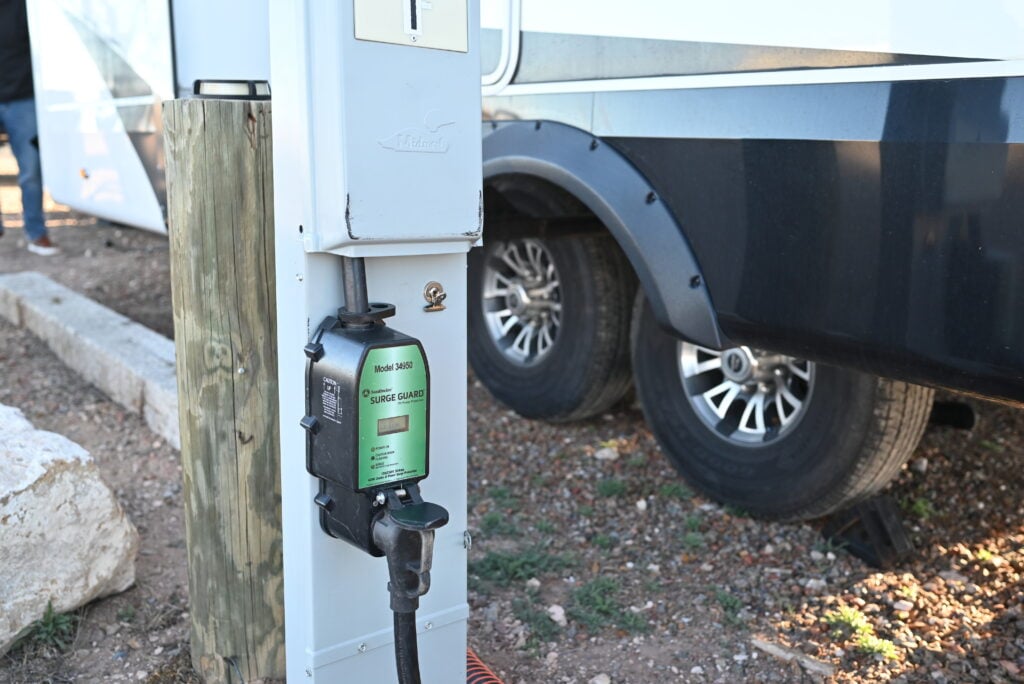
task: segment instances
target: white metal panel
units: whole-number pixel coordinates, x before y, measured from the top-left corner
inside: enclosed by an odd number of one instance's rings
[[[312,184],[315,210],[305,228],[306,248],[311,251],[332,251],[354,255],[380,254],[382,244],[391,253],[422,253],[426,251],[465,251],[480,236],[482,195],[480,182],[481,152],[479,130],[480,90],[467,91],[462,85],[468,77],[479,84],[478,31],[468,32],[469,53],[410,47],[355,40],[351,3],[309,2],[315,12],[298,28],[300,44],[317,57],[308,61],[307,90],[297,95],[311,103],[298,125],[309,128],[316,144],[309,148],[307,176]],[[296,72],[278,76],[271,81],[276,104],[282,79],[296,77]],[[468,26],[479,26],[478,2],[471,2]],[[435,178],[445,178],[447,191],[438,192]],[[434,242],[430,248],[409,245]]]
[[[623,36],[658,39],[901,53],[995,59],[1024,58],[1024,3],[1010,0],[846,0],[831,2],[805,0],[709,2],[705,0],[634,0],[628,3],[596,2],[589,0],[523,0],[522,30],[589,35]]]
[[[266,2],[246,0],[173,0],[174,50],[178,96],[186,96],[191,93],[194,81],[198,79],[270,80],[268,10]]]
[[[60,0],[33,0],[28,3],[41,157],[45,184],[56,201],[96,216],[165,233],[163,213],[146,170],[118,112],[118,106],[152,105],[158,108],[163,88],[169,88],[170,75],[160,76],[160,71],[149,60],[139,66],[139,76],[151,72],[153,95],[116,99],[109,89],[109,74],[103,74],[85,42],[83,31],[75,29]],[[134,43],[126,45],[115,42],[109,48],[125,47],[122,57],[127,61],[138,46]],[[96,13],[108,3],[88,3],[87,8]],[[159,5],[164,14],[164,31],[168,30],[165,5]],[[77,11],[82,3],[71,3],[70,9]],[[149,17],[154,24],[159,24],[160,17]],[[148,32],[153,35],[159,33],[153,25]],[[131,14],[136,19],[146,14]]]

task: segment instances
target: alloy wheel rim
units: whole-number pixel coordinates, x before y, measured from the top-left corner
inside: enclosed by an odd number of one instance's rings
[[[789,356],[743,346],[719,351],[681,341],[678,346],[679,373],[686,396],[699,419],[715,435],[731,444],[744,447],[766,446],[791,434],[807,412],[815,382],[815,363]]]
[[[561,329],[562,296],[560,276],[549,251],[541,241],[536,239],[518,239],[499,243],[489,255],[483,268],[483,292],[482,301],[487,331],[495,345],[508,360],[519,366],[530,366],[539,363],[551,353]]]

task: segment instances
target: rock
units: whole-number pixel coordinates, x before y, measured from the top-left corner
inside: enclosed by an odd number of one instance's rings
[[[636,507],[639,512],[645,512],[648,507],[646,500],[641,499],[636,502]]]
[[[85,450],[58,434],[36,430],[17,409],[0,404],[0,516],[0,636],[0,654],[6,651],[22,632],[43,615],[50,600],[56,613],[64,613],[100,597],[124,591],[134,583],[138,534],[107,485],[102,481],[96,464]]]
[[[911,461],[910,466],[911,470],[917,473],[922,474],[926,474],[929,465],[927,457],[920,457]]]
[[[567,621],[563,607],[557,604],[553,604],[547,608],[547,613],[551,620],[563,628],[567,626]]]
[[[705,673],[704,669],[700,666],[699,665],[691,668],[690,673],[693,674],[698,675],[702,675]]]
[[[613,447],[603,447],[595,452],[594,458],[598,460],[609,461],[616,461],[619,457],[619,453],[617,449]]]
[[[607,673],[602,673],[597,675],[588,681],[588,684],[611,684],[611,678]]]
[[[896,601],[893,605],[893,609],[898,612],[908,612],[914,608],[914,604],[906,599]]]
[[[539,590],[541,586],[541,582],[535,577],[528,580],[527,579],[526,586],[528,590]]]
[[[807,580],[805,586],[806,592],[814,594],[821,593],[827,589],[827,582],[823,579],[814,578]]]
[[[821,552],[813,549],[810,553],[810,557],[813,561],[817,562],[821,562],[825,559],[825,555]]]

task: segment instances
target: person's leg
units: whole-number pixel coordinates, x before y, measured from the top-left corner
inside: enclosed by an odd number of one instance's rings
[[[18,182],[21,189],[25,233],[31,243],[47,236],[42,205],[43,192],[36,117],[34,100],[28,99],[5,103],[4,123],[19,170]]]

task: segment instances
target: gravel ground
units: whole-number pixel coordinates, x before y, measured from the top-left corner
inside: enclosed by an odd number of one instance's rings
[[[980,423],[970,432],[932,426],[890,492],[900,504],[917,549],[893,571],[879,572],[822,539],[818,524],[784,525],[750,519],[692,494],[668,466],[635,406],[627,404],[592,421],[556,426],[522,419],[500,406],[470,377],[470,523],[474,537],[470,573],[470,645],[510,684],[546,682],[793,681],[1015,682],[1024,679],[1024,620],[1020,574],[1024,565],[1024,509],[1015,494],[1024,482],[1024,411],[973,401]],[[30,335],[0,322],[0,402],[17,406],[39,427],[63,433],[91,451],[142,535],[137,587],[79,610],[70,646],[64,650],[30,641],[0,659],[0,682],[194,681],[187,664],[187,586],[177,454],[140,423],[66,369]],[[54,207],[64,256],[41,260],[20,248],[16,229],[0,241],[0,271],[37,270],[167,334],[171,319],[164,238],[77,218]],[[7,228],[16,228],[11,188],[0,156],[0,199]]]

